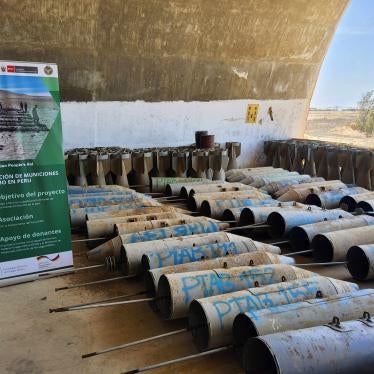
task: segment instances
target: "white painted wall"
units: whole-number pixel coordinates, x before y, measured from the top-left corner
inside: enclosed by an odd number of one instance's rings
[[[261,163],[263,158],[262,149],[263,141],[269,139],[280,139],[301,136],[308,105],[307,101],[302,99],[292,100],[238,100],[199,102],[157,102],[153,103],[140,101],[132,102],[65,102],[61,103],[64,143],[65,150],[76,147],[114,146],[130,147],[175,146],[194,143],[194,134],[196,130],[208,130],[210,134],[214,134],[216,142],[223,143],[227,141],[240,141],[242,145],[242,153],[239,159],[240,166],[247,166]],[[259,104],[259,111],[256,124],[245,123],[246,107],[250,104]],[[267,110],[272,106],[274,122],[271,120]]]

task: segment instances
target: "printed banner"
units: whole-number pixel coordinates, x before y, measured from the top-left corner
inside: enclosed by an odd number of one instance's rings
[[[73,265],[72,257],[66,180],[63,155],[59,89],[57,65],[52,64],[0,61],[0,279],[15,277]]]

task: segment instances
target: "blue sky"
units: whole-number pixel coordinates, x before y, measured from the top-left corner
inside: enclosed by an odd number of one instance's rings
[[[363,93],[374,88],[374,0],[352,0],[341,19],[322,66],[320,74],[312,100],[311,107],[330,107],[334,106],[345,107],[352,107],[356,105]]]
[[[38,77],[28,76],[4,75],[0,75],[0,90],[7,90],[16,93],[32,95],[37,96],[50,96],[49,92],[45,86],[43,82],[42,78]]]

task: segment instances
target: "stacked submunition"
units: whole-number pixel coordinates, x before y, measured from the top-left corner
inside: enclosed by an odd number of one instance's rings
[[[347,184],[353,184],[370,190],[374,189],[374,151],[370,149],[323,141],[300,139],[289,139],[287,140],[276,140],[266,141],[264,145],[264,152],[266,156],[266,165],[275,167],[276,168],[280,167],[293,172],[297,172],[310,175],[312,177],[321,177],[327,180],[340,180]]]
[[[355,283],[323,276],[303,268],[313,264],[296,263],[291,255],[301,251],[326,265],[332,261],[338,266],[346,266],[354,279],[361,281],[374,279],[374,218],[357,208],[358,202],[370,200],[371,196],[366,189],[347,185],[339,180],[326,181],[321,178],[301,177],[277,166],[246,169],[233,169],[227,172],[227,181],[205,183],[200,179],[184,181],[170,180],[168,185],[162,187],[169,196],[155,199],[123,187],[112,186],[96,187],[69,187],[72,222],[79,223],[91,239],[99,237],[108,239],[87,252],[88,259],[97,265],[106,264],[109,270],[121,271],[124,279],[136,277],[143,279],[147,298],[57,308],[50,311],[67,311],[148,302],[160,318],[168,320],[185,318],[186,328],[90,353],[82,357],[89,357],[182,333],[190,332],[196,346],[201,353],[154,365],[129,371],[133,373],[151,370],[158,367],[235,348],[241,357],[240,361],[247,373],[302,373],[329,372],[350,373],[354,370],[369,372],[374,361],[374,323],[371,318],[374,312],[374,289],[360,289]],[[269,241],[269,237],[282,243],[282,249],[274,243],[266,243],[257,239]],[[205,216],[195,216],[198,211]]]
[[[165,182],[159,179],[152,181],[152,177],[163,178],[176,178],[185,183],[188,178],[200,178],[212,180],[225,180],[225,170],[237,167],[237,158],[240,154],[241,143],[233,142],[227,142],[222,149],[219,144],[214,144],[209,148],[198,148],[194,145],[184,147],[162,148],[145,148],[132,150],[125,148],[113,147],[79,148],[70,150],[65,153],[65,165],[67,178],[70,185],[84,186],[89,185],[119,185],[127,187],[131,185],[141,187],[152,187],[153,192],[161,190]]]

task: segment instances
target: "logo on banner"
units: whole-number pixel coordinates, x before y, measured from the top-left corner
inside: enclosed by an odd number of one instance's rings
[[[6,67],[5,66],[1,66],[1,71],[4,72],[6,71]]]
[[[46,75],[51,75],[53,72],[53,70],[51,66],[48,65],[44,67],[44,71]]]
[[[14,73],[15,71],[15,66],[9,65],[7,65],[7,72],[10,73]]]
[[[39,270],[43,270],[49,268],[55,262],[60,259],[60,255],[58,253],[56,256],[52,257],[50,257],[46,255],[37,256],[36,258],[38,262],[38,264]]]

